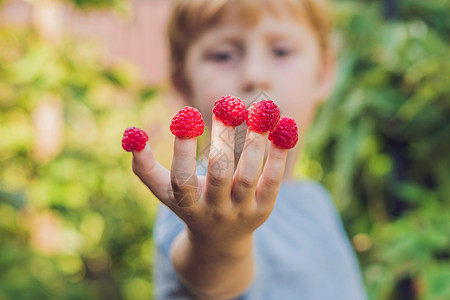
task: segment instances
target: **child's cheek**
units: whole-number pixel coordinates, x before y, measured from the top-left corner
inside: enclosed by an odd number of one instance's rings
[[[305,64],[295,63],[290,64],[280,64],[277,74],[275,92],[273,96],[276,100],[282,111],[282,113],[297,120],[301,124],[308,123],[311,118],[315,101],[314,96],[314,90],[316,87],[316,83],[314,79],[316,75],[313,69],[307,68]]]
[[[236,93],[236,77],[229,69],[226,71],[222,70],[218,70],[216,66],[212,66],[209,64],[205,65],[199,65],[194,76],[193,93],[195,96],[195,102],[207,123],[209,124],[212,114],[212,110],[215,100],[216,100],[225,95]]]
[[[312,82],[314,75],[309,69],[306,64],[298,60],[285,60],[287,61],[277,62],[276,73],[276,91],[281,89],[287,92],[295,94],[304,93],[309,89]]]

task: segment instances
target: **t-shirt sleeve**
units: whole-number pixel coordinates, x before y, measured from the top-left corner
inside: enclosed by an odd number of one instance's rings
[[[314,192],[317,195],[313,198],[316,200],[326,216],[332,221],[340,233],[347,239],[347,234],[344,227],[340,214],[334,202],[330,193],[324,186],[319,183],[315,182],[309,182],[313,188]]]
[[[156,252],[154,269],[155,299],[178,299],[182,300],[187,299],[195,299],[186,287],[184,287],[174,269],[170,259],[170,249],[174,240],[184,228],[184,223],[171,211],[163,205],[160,205],[154,229],[154,239],[156,246]]]

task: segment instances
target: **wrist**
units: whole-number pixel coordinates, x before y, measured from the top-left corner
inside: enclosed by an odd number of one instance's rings
[[[186,242],[189,243],[191,249],[207,259],[213,257],[220,257],[223,259],[244,259],[251,255],[253,250],[253,233],[249,233],[244,235],[234,236],[207,236],[192,231],[188,228],[186,228],[185,233]]]
[[[174,268],[179,275],[182,282],[190,289],[192,293],[203,299],[227,299],[234,298],[243,293],[251,283],[253,279],[255,269],[253,251],[253,234],[244,236],[238,239],[210,239],[195,234],[186,229],[181,232],[172,245],[171,250],[171,258]],[[216,282],[221,282],[220,286]]]

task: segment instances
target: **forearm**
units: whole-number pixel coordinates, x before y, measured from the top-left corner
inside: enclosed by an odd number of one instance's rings
[[[193,293],[202,298],[207,299],[228,299],[239,296],[249,287],[253,279],[254,273],[253,240],[252,235],[244,237],[239,240],[232,243],[221,241],[212,241],[208,242],[203,240],[192,238],[185,229],[175,240],[171,249],[171,259],[175,269],[179,275],[182,281]]]

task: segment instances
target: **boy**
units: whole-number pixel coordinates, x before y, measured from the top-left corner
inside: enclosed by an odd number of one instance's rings
[[[293,180],[293,169],[299,150],[298,146],[288,151],[268,143],[267,133],[258,133],[248,130],[244,147],[235,146],[236,131],[233,127],[226,126],[211,115],[214,101],[225,95],[235,95],[248,104],[263,91],[274,100],[283,114],[296,120],[305,128],[316,105],[330,94],[334,79],[334,62],[330,45],[331,21],[324,2],[317,0],[181,0],[175,2],[169,32],[172,60],[172,81],[177,90],[191,106],[198,108],[211,130],[211,148],[225,156],[227,160],[219,159],[219,155],[209,155],[207,169],[206,176],[196,176],[196,138],[183,139],[175,137],[173,162],[170,173],[156,161],[149,146],[140,152],[133,152],[133,170],[162,203],[155,227],[155,240],[158,248],[157,253],[156,287],[159,299],[338,299],[353,300],[366,299],[356,260],[337,213],[327,192],[318,184],[311,182],[297,182]]]

